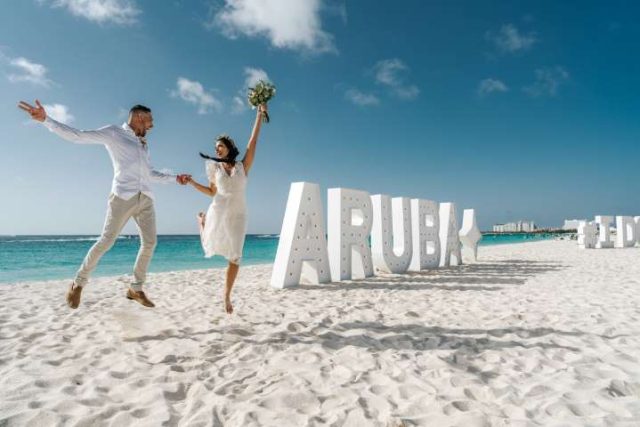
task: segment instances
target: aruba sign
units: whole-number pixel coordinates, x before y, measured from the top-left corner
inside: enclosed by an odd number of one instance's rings
[[[462,229],[458,230],[455,204],[402,197],[392,198],[386,195],[371,195],[365,191],[342,188],[328,189],[327,228],[326,232],[319,184],[298,182],[291,185],[270,284],[277,289],[297,286],[303,277],[310,282],[316,284],[372,277],[375,269],[390,273],[401,273],[462,264],[461,252],[462,246],[471,250],[475,260],[477,253],[477,246],[481,236],[477,226],[474,209],[464,210]]]

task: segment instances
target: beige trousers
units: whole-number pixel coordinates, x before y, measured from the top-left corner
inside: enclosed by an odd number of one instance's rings
[[[101,257],[112,247],[123,228],[132,216],[137,225],[141,239],[141,246],[134,267],[134,281],[131,288],[137,291],[141,290],[146,278],[146,273],[157,242],[155,215],[153,200],[142,193],[138,194],[125,201],[111,193],[108,204],[108,208],[103,230],[100,238],[89,251],[76,275],[75,284],[82,287],[86,285],[92,272],[96,267]]]

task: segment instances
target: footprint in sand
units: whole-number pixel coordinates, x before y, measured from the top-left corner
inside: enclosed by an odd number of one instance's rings
[[[164,396],[167,400],[174,401],[181,401],[185,399],[187,394],[186,391],[185,387],[183,383],[178,383],[177,390],[175,391],[164,391]]]
[[[239,328],[234,328],[226,331],[226,333],[237,335],[244,337],[252,335],[252,333],[243,329]]]
[[[290,332],[299,332],[307,328],[307,323],[303,322],[293,322],[287,325],[287,330]]]
[[[443,411],[446,415],[455,415],[461,412],[468,412],[475,409],[479,409],[479,403],[472,401],[454,401],[444,406]]]
[[[148,409],[137,409],[133,411],[132,410],[131,415],[135,418],[141,419],[148,416],[150,412]]]
[[[129,375],[128,373],[116,371],[109,371],[109,375],[114,378],[119,379],[124,379],[128,377]]]
[[[620,380],[612,380],[609,386],[606,390],[610,395],[614,397],[618,397],[633,396],[640,397],[640,384],[628,383],[624,381]]]
[[[42,380],[36,380],[34,383],[35,386],[39,388],[48,388],[50,384],[49,383],[49,382]]]

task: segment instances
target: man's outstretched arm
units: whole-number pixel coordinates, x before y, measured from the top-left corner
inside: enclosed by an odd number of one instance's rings
[[[188,181],[188,178],[191,178],[191,175],[187,174],[179,174],[177,175],[156,170],[152,167],[150,171],[151,178],[154,182],[165,183],[176,182],[182,185],[186,185]]]
[[[71,142],[82,144],[102,144],[106,145],[110,142],[112,135],[112,130],[110,125],[96,130],[79,130],[66,125],[48,117],[44,108],[40,102],[36,99],[36,107],[22,101],[18,104],[19,108],[27,112],[33,120],[40,122],[51,131],[55,133],[59,136]]]

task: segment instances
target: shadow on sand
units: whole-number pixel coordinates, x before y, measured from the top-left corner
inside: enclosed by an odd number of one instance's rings
[[[500,261],[460,265],[456,267],[435,269],[418,272],[412,272],[400,275],[386,274],[353,281],[337,282],[317,285],[305,284],[286,290],[290,291],[306,291],[310,290],[341,291],[360,289],[418,290],[433,289],[460,291],[494,291],[502,289],[501,285],[523,285],[530,278],[542,274],[567,268],[562,263],[551,261],[504,260]]]
[[[474,374],[485,383],[500,375],[500,368],[495,366],[489,370],[477,364],[484,351],[497,351],[507,360],[517,356],[510,353],[502,353],[503,349],[518,349],[563,350],[574,353],[581,353],[581,337],[589,336],[604,339],[616,339],[621,336],[612,336],[592,334],[580,331],[568,331],[542,327],[538,328],[510,327],[488,329],[434,327],[417,323],[402,324],[390,326],[379,322],[347,322],[330,326],[330,330],[317,326],[308,331],[290,332],[278,332],[263,340],[244,339],[245,342],[256,345],[279,346],[285,347],[298,344],[319,344],[332,353],[348,347],[360,347],[372,353],[391,351],[398,352],[399,356],[403,353],[418,353],[445,350],[452,350],[437,356],[455,369]],[[577,343],[578,346],[567,345],[567,341]]]
[[[528,328],[517,326],[489,329],[463,328],[451,328],[412,323],[389,325],[376,321],[360,321],[336,323],[328,317],[318,322],[298,321],[283,325],[275,331],[257,338],[250,327],[236,326],[232,328],[210,328],[200,331],[166,331],[163,335],[136,337],[128,341],[142,341],[171,338],[205,339],[212,334],[224,334],[226,343],[206,353],[208,357],[216,355],[235,343],[283,348],[293,345],[318,344],[332,353],[348,347],[359,347],[373,353],[389,351],[418,353],[442,350],[452,350],[437,356],[454,368],[474,374],[482,381],[487,382],[499,375],[499,371],[485,371],[473,363],[485,351],[500,351],[511,348],[530,349],[560,349],[572,352],[581,352],[580,347],[567,346],[567,342],[580,342],[582,336],[597,336],[603,339],[613,339],[618,337],[596,335],[580,331],[567,331],[544,327]],[[505,260],[464,265],[453,268],[439,269],[416,273],[376,276],[362,280],[318,285],[303,285],[286,291],[320,290],[325,291],[347,291],[355,289],[373,290],[380,289],[395,291],[432,289],[463,291],[495,291],[509,285],[522,285],[532,277],[566,268],[562,263],[550,261]]]

